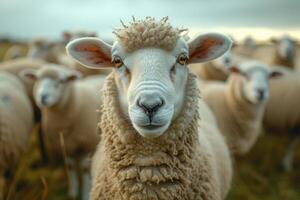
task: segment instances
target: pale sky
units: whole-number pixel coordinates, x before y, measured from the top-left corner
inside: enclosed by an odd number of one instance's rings
[[[95,31],[100,35],[106,36],[110,36],[113,28],[120,26],[120,19],[126,21],[130,20],[132,15],[138,18],[148,16],[153,16],[159,18],[165,16],[169,16],[172,24],[184,27],[189,28],[191,35],[200,32],[214,31],[230,33],[239,39],[251,34],[262,39],[267,38],[271,35],[279,36],[287,33],[300,39],[300,0],[192,0],[0,0],[0,35],[6,35],[19,38],[30,38],[40,36],[58,38],[62,30],[76,30],[81,29]]]

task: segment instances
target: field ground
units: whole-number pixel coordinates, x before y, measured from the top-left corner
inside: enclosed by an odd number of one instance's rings
[[[234,178],[231,190],[228,196],[227,200],[277,200],[281,199],[288,200],[300,200],[300,143],[295,152],[295,170],[291,173],[285,173],[282,169],[280,163],[287,145],[287,138],[282,136],[273,135],[269,133],[261,136],[252,151],[245,156],[235,160],[234,168]],[[37,200],[41,199],[58,200],[65,200],[67,192],[67,177],[64,168],[64,164],[56,165],[42,166],[40,162],[37,140],[37,133],[33,132],[30,145],[28,150],[21,160],[15,175],[16,186],[15,199],[22,200]],[[3,53],[9,45],[2,46],[0,43],[0,60],[3,56]]]

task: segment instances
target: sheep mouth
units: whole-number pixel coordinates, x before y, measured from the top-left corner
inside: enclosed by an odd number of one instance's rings
[[[143,129],[150,130],[154,130],[162,127],[164,125],[160,125],[151,124],[147,125],[141,126]]]

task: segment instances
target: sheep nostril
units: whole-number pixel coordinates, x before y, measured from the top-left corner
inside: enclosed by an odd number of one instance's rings
[[[230,63],[230,59],[229,58],[225,58],[224,60],[225,64],[226,64]]]
[[[264,90],[260,89],[258,89],[257,92],[258,94],[258,98],[260,101],[264,99]]]
[[[151,115],[164,105],[164,100],[160,98],[155,101],[153,102],[147,102],[147,100],[145,99],[139,99],[137,103],[138,106],[143,109],[143,111],[147,113],[149,115]]]
[[[41,99],[41,103],[44,104],[46,103],[47,95],[42,95]]]

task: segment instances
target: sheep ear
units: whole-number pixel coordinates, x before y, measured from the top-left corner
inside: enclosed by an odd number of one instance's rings
[[[68,82],[77,80],[81,78],[82,76],[82,74],[80,72],[76,71],[73,72],[66,76],[65,82]]]
[[[70,41],[70,40],[72,37],[72,33],[68,31],[64,31],[62,35],[65,42],[66,41]]]
[[[35,81],[37,78],[36,70],[29,69],[26,69],[22,70],[19,74],[20,77],[25,80],[30,80]]]
[[[113,67],[113,64],[111,62],[111,45],[108,44],[101,40],[97,38],[89,37],[84,37],[86,38],[82,38],[76,39],[68,43],[66,47],[67,54],[73,58],[78,62],[83,65],[89,68],[102,68]]]
[[[283,73],[279,71],[272,71],[269,76],[271,78],[278,78],[284,75],[283,74]]]
[[[192,63],[197,63],[206,62],[217,58],[223,55],[224,53],[230,49],[232,44],[232,40],[228,37],[224,35],[216,33],[210,33],[206,34],[200,35],[193,39],[188,42],[189,50],[189,62]]]
[[[232,66],[227,69],[232,73],[240,73],[240,69],[236,66]]]
[[[278,40],[274,37],[273,36],[270,40],[270,42],[274,44],[278,42]]]

